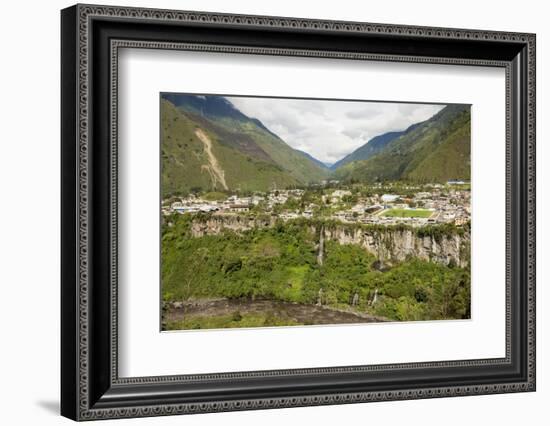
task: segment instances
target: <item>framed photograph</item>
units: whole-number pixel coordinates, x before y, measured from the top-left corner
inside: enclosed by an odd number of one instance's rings
[[[502,32],[84,5],[77,5],[61,11],[62,85],[62,370],[61,412],[76,420],[150,416],[529,391],[535,391],[535,35]]]

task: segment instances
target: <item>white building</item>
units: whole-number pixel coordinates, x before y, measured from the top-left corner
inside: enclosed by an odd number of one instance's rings
[[[334,198],[340,198],[340,199],[345,196],[349,196],[352,195],[351,191],[347,190],[336,190],[332,192],[331,197]]]
[[[398,195],[392,194],[384,194],[380,197],[382,201],[387,203],[391,202],[395,202],[399,197]]]

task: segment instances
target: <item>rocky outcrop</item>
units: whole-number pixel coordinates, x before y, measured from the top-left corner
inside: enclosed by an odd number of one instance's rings
[[[463,268],[469,262],[470,234],[465,230],[461,232],[447,232],[442,235],[424,235],[415,228],[389,227],[385,228],[362,226],[350,224],[337,224],[330,226],[322,226],[308,225],[311,232],[317,235],[324,241],[334,241],[340,244],[351,244],[360,246],[375,256],[382,264],[403,261],[409,258],[416,258],[448,265],[452,263]],[[206,219],[193,221],[190,230],[192,237],[221,234],[224,230],[230,230],[237,233],[246,231],[256,228],[268,228],[274,226],[277,222],[277,217],[259,218],[236,216],[212,216]],[[319,236],[321,231],[323,238]]]
[[[445,235],[440,237],[430,236],[420,236],[416,229],[397,229],[387,228],[383,231],[377,230],[370,230],[359,227],[336,226],[330,229],[325,229],[325,238],[343,244],[354,244],[360,246],[383,262],[402,261],[408,258],[413,257],[445,264],[453,263],[462,267],[466,266],[469,256],[470,236],[466,233],[462,234],[456,233]]]
[[[191,225],[190,232],[193,237],[201,237],[207,235],[217,235],[221,233],[225,230],[230,230],[236,232],[244,232],[256,228],[268,228],[274,226],[278,218],[274,217],[255,218],[238,215],[232,216],[227,215],[223,216],[212,216],[207,219],[199,220],[194,220]]]

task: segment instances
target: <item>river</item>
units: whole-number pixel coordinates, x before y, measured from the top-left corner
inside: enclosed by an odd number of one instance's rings
[[[278,316],[293,320],[301,324],[339,324],[384,322],[389,321],[384,318],[316,305],[294,303],[290,302],[267,300],[235,299],[218,299],[214,300],[201,300],[184,302],[182,307],[169,307],[165,315],[165,320],[169,322],[180,321],[185,318],[210,317],[228,315],[237,311],[241,314],[255,314],[271,312]]]

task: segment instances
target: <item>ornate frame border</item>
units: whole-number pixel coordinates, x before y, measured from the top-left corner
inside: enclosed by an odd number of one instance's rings
[[[76,232],[77,278],[70,283],[75,287],[76,304],[73,308],[76,321],[76,357],[73,374],[76,381],[70,387],[78,393],[74,400],[62,395],[66,406],[75,402],[76,406],[63,409],[65,415],[80,420],[268,408],[438,397],[525,391],[535,390],[535,35],[525,34],[456,29],[415,27],[393,25],[255,16],[81,5],[72,8],[72,19],[76,19],[76,68],[75,85],[77,89],[76,134],[76,168],[77,186]],[[196,403],[167,403],[138,406],[95,406],[90,395],[90,305],[89,290],[90,258],[89,247],[90,201],[90,151],[89,142],[90,86],[91,22],[96,18],[134,20],[145,22],[203,23],[208,24],[265,28],[292,29],[386,35],[406,35],[431,39],[501,41],[524,44],[527,50],[527,161],[528,174],[526,199],[528,239],[527,252],[527,380],[518,382],[472,386],[456,386],[369,392],[335,393],[319,395],[227,400]],[[111,344],[110,380],[112,386],[160,384],[252,377],[285,376],[432,367],[467,366],[510,363],[511,352],[511,315],[510,258],[512,251],[511,242],[511,169],[512,155],[510,145],[513,130],[510,126],[512,83],[512,64],[507,61],[394,55],[295,49],[263,48],[206,44],[161,42],[112,39],[110,43],[111,139],[111,213],[111,300],[110,304]],[[312,56],[330,58],[437,63],[504,67],[506,71],[507,149],[506,182],[507,208],[506,359],[495,359],[353,367],[332,367],[319,369],[285,370],[188,376],[170,376],[120,379],[117,373],[117,208],[117,78],[119,48],[146,48],[209,51],[250,54]]]
[[[120,48],[213,52],[240,54],[256,54],[292,56],[323,57],[333,59],[350,59],[376,61],[420,63],[501,67],[505,69],[507,85],[507,98],[509,98],[510,87],[510,65],[502,61],[471,60],[431,58],[419,58],[412,56],[378,55],[334,52],[315,52],[303,50],[256,48],[215,45],[205,45],[185,43],[169,43],[112,39],[111,44],[111,160],[112,167],[111,218],[112,228],[111,263],[112,267],[111,286],[112,290],[111,307],[112,347],[117,348],[118,339],[117,318],[118,299],[116,294],[117,286],[117,225],[118,219],[117,157],[118,135],[117,131],[118,101],[118,56]],[[192,375],[180,375],[130,378],[119,378],[117,373],[118,353],[116,349],[112,351],[111,380],[115,383],[166,383],[178,381],[208,380],[230,378],[258,377],[305,374],[386,370],[415,367],[436,367],[486,365],[510,362],[511,330],[510,281],[507,275],[506,292],[506,343],[505,358],[467,360],[438,362],[407,363],[342,367],[315,368],[283,370],[270,370]],[[506,130],[507,147],[506,158],[507,164],[511,162],[510,143],[510,129]],[[511,202],[510,181],[506,181],[506,204]],[[510,213],[508,208],[505,226],[510,227]],[[507,257],[510,252],[509,241],[506,249]],[[509,118],[510,112],[507,107],[507,115]]]

